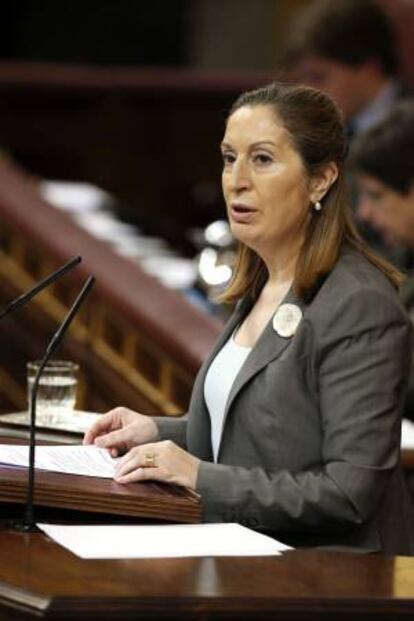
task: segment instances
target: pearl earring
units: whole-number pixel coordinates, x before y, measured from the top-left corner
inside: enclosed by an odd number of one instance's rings
[[[322,207],[321,203],[320,201],[316,201],[314,204],[314,207],[315,211],[321,211]]]

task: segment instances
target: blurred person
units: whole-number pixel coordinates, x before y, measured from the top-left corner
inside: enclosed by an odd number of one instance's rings
[[[292,66],[294,75],[296,79],[326,92],[338,103],[345,116],[349,135],[353,135],[366,129],[379,120],[395,101],[406,94],[407,90],[398,80],[398,66],[394,38],[389,18],[380,6],[372,0],[316,0],[298,16],[287,43],[286,56]]]
[[[286,59],[291,68],[293,78],[327,92],[338,104],[344,115],[349,140],[376,123],[398,100],[408,95],[408,90],[401,82],[398,76],[398,65],[394,38],[391,23],[386,13],[375,0],[315,0],[299,14],[288,36],[285,53]],[[367,223],[356,222],[361,234],[371,246],[401,269],[406,269],[404,250],[389,244],[380,234]],[[347,180],[354,207],[358,199],[357,189],[352,175],[348,174]]]
[[[357,138],[352,146],[351,157],[351,164],[356,171],[360,190],[357,211],[358,216],[380,232],[390,245],[394,245],[405,251],[404,261],[407,266],[409,277],[404,283],[401,289],[401,296],[414,323],[414,99],[396,104],[382,121]],[[413,366],[408,394],[406,413],[407,418],[414,419],[414,368]]]
[[[358,137],[353,143],[351,153],[351,164],[357,170],[360,193],[357,212],[359,217],[374,226],[391,243],[403,242],[414,251],[414,99],[409,99],[396,105],[380,122]]]
[[[407,381],[410,324],[396,293],[400,272],[373,253],[358,236],[352,224],[344,190],[344,164],[348,146],[339,110],[329,96],[308,87],[276,83],[240,96],[230,110],[221,147],[223,160],[222,185],[231,230],[239,245],[238,261],[232,280],[223,297],[228,301],[239,300],[236,309],[196,379],[188,414],[181,418],[151,417],[119,407],[102,416],[85,435],[84,442],[110,449],[113,455],[124,453],[116,468],[115,479],[121,483],[150,480],[171,482],[201,493],[204,522],[238,522],[267,533],[293,546],[342,546],[358,550],[408,554],[412,553],[410,502],[400,467],[400,419]]]

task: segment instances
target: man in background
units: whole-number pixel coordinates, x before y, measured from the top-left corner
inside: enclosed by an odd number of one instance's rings
[[[397,56],[392,26],[387,15],[375,0],[315,0],[298,15],[287,38],[284,57],[290,79],[308,84],[324,91],[333,97],[343,111],[350,141],[359,133],[364,132],[381,120],[397,101],[407,95],[408,91],[399,78]],[[358,226],[362,235],[375,249],[401,268],[405,268],[405,250],[388,244],[378,232],[366,222],[359,221]],[[357,189],[350,174],[349,183],[353,205],[357,204]]]
[[[391,24],[387,16],[378,4],[372,0],[316,0],[300,14],[293,25],[286,44],[285,57],[293,79],[310,85],[325,91],[335,99],[344,113],[350,135],[364,131],[377,122],[396,100],[402,97],[406,91],[398,77],[398,64]]]

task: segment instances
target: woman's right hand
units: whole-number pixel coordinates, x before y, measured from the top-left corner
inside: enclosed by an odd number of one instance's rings
[[[82,444],[94,444],[102,448],[108,448],[113,456],[124,453],[133,447],[138,445],[156,441],[158,434],[158,429],[156,424],[152,417],[138,413],[123,407],[118,407],[101,416],[97,420],[85,434]]]

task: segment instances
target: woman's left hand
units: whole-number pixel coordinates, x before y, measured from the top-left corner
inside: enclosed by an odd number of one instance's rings
[[[144,444],[133,448],[119,460],[115,470],[114,479],[119,483],[126,483],[149,480],[153,480],[177,484],[195,490],[200,460],[184,450],[171,441],[167,440],[159,442]]]

